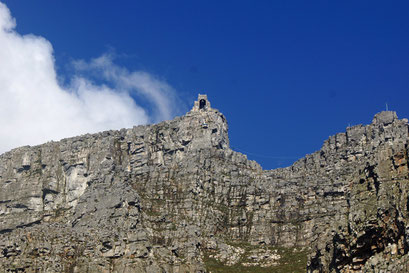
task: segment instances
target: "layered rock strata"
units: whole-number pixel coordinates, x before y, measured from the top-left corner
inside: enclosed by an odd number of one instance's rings
[[[209,272],[217,264],[219,268],[237,266],[260,272],[289,268],[298,263],[308,272],[400,272],[408,263],[409,229],[408,120],[399,120],[394,112],[380,112],[370,125],[349,127],[346,132],[330,137],[324,144],[321,150],[309,155],[286,168],[266,171],[245,156],[230,149],[226,121],[222,114],[208,105],[198,102],[193,110],[184,116],[157,124],[76,137],[32,147],[17,148],[0,156],[0,271],[9,272]],[[283,258],[288,253],[290,261]],[[308,261],[302,257],[308,253]]]

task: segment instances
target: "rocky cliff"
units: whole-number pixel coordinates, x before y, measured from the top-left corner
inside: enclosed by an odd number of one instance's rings
[[[230,149],[226,121],[221,113],[211,108],[206,97],[200,98],[193,109],[184,116],[157,124],[76,137],[32,147],[17,148],[0,156],[0,272],[283,272],[404,272],[409,265],[409,232],[408,121],[398,119],[394,112],[382,112],[376,115],[370,125],[352,127],[326,140],[321,150],[309,155],[286,168],[266,171],[245,156]]]

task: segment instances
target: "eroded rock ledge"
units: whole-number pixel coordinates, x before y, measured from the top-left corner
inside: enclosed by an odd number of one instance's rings
[[[320,150],[299,160],[288,168],[265,171],[255,162],[229,148],[227,121],[221,113],[211,108],[206,97],[202,97],[185,116],[157,124],[76,137],[32,147],[17,148],[0,156],[0,272],[205,272],[226,267],[264,272],[278,271],[341,272],[359,272],[365,270],[371,272],[400,272],[408,266],[409,227],[408,126],[407,119],[399,120],[394,112],[382,112],[376,115],[371,124],[354,126],[328,139]]]

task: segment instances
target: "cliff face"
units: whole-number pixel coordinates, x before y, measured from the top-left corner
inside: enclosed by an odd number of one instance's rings
[[[408,264],[409,225],[408,130],[407,120],[398,120],[394,112],[380,112],[370,125],[347,128],[347,132],[335,135],[326,141],[321,150],[301,159],[288,168],[266,171],[245,156],[230,149],[225,118],[216,110],[201,106],[200,100],[193,110],[184,116],[158,124],[71,138],[34,147],[22,147],[0,155],[0,271],[19,272],[201,272],[233,269],[259,272],[307,270],[311,272],[348,272],[364,270],[399,270]]]

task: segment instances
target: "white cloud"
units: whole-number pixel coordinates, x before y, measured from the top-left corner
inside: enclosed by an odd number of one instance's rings
[[[175,106],[175,91],[166,83],[145,72],[138,71],[133,72],[115,65],[107,54],[89,62],[78,61],[74,64],[78,73],[72,77],[67,87],[58,83],[54,62],[52,45],[44,38],[33,35],[20,35],[15,30],[16,23],[6,5],[0,2],[0,153],[22,145],[35,145],[51,140],[58,140],[65,137],[111,129],[117,129],[172,118],[176,111]],[[96,84],[85,76],[86,72],[97,72],[108,85]],[[136,104],[131,95],[140,97],[149,103],[142,106]]]
[[[126,69],[113,64],[111,55],[104,55],[95,59],[88,63],[82,60],[74,62],[75,67],[79,72],[86,71],[97,72],[99,76],[108,81],[115,86],[116,89],[128,91],[145,98],[153,104],[157,106],[153,114],[155,121],[167,119],[172,115],[174,111],[173,106],[178,104],[177,98],[173,95],[174,91],[167,83],[156,78],[150,74],[142,71],[130,72]]]

